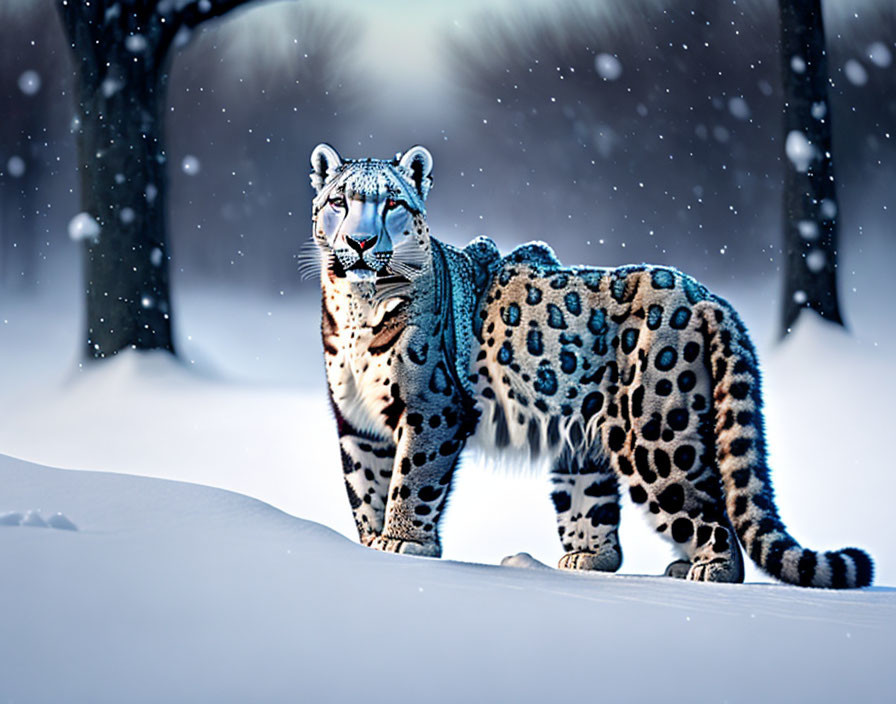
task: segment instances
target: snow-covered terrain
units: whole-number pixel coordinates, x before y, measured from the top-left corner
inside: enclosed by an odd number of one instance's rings
[[[896,702],[896,533],[892,521],[896,263],[896,31],[891,0],[824,2],[825,43],[782,50],[797,13],[766,0],[682,4],[666,0],[452,0],[448,2],[176,0],[0,1],[0,704],[56,702],[390,702]],[[322,139],[353,157],[385,156],[419,143],[434,151],[436,190],[426,203],[432,232],[455,246],[484,233],[505,251],[527,239],[546,239],[566,263],[610,266],[643,261],[678,266],[733,303],[751,332],[761,361],[770,465],[780,514],[796,539],[815,550],[862,547],[875,559],[874,586],[847,593],[777,585],[748,561],[745,585],[695,584],[658,576],[675,556],[623,493],[620,574],[574,574],[553,569],[561,555],[547,472],[468,454],[461,461],[441,527],[442,561],[386,554],[359,547],[345,491],[335,429],[325,391],[317,286],[300,280],[310,233],[308,155]],[[85,362],[85,293],[95,301],[140,302],[144,330],[170,318],[177,354],[124,352],[106,362]],[[805,275],[818,281],[834,267],[846,330],[804,311],[786,342],[777,340],[782,295],[799,305],[815,299],[806,280],[783,294],[782,278],[798,269],[793,247],[804,247]],[[790,187],[797,172],[817,198],[798,216]],[[795,102],[786,96],[800,79],[825,91]],[[145,269],[137,290],[111,284]],[[117,314],[102,312],[101,324],[122,331]]]
[[[546,569],[520,569],[389,555],[365,549],[324,527],[237,494],[183,483],[101,473],[61,471],[0,457],[2,503],[49,513],[63,510],[79,530],[0,525],[2,636],[0,640],[0,700],[14,702],[302,701],[306,702],[611,701],[887,701],[896,688],[890,653],[896,643],[896,592],[885,587],[846,594],[773,585],[703,585],[658,578],[568,574]]]

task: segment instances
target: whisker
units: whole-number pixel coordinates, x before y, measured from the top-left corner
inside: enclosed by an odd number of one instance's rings
[[[411,264],[423,264],[427,261],[428,255],[417,243],[406,239],[393,246],[393,257],[404,262]]]
[[[301,280],[306,280],[320,273],[320,263],[318,262],[308,261],[299,263],[297,268],[300,275]]]
[[[420,273],[420,267],[416,267],[405,262],[399,261],[392,258],[386,268],[399,276],[409,280],[417,277]]]
[[[301,279],[304,280],[319,276],[321,271],[325,264],[329,264],[332,258],[332,252],[328,252],[324,253],[318,245],[313,241],[305,241],[300,247],[296,256],[297,262],[297,268],[300,274]]]
[[[402,296],[408,298],[411,293],[411,283],[404,279],[393,277],[383,277],[377,280],[374,297],[377,303],[389,298]]]
[[[428,253],[411,239],[400,240],[395,246],[388,266],[391,271],[410,280],[417,278],[425,267],[428,260]]]

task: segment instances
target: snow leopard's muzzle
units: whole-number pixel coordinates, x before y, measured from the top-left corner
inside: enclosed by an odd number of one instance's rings
[[[356,280],[366,280],[385,271],[393,256],[395,237],[402,237],[408,226],[411,217],[410,212],[391,198],[373,201],[334,195],[318,215],[327,245],[333,253],[334,273]]]

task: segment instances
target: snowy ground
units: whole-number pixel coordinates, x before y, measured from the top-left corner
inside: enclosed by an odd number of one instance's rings
[[[238,494],[184,483],[100,473],[61,471],[0,457],[3,502],[50,516],[61,509],[79,530],[1,525],[3,637],[0,641],[0,699],[11,702],[278,701],[330,702],[589,701],[887,701],[896,689],[891,653],[896,642],[896,591],[882,587],[848,594],[773,585],[704,585],[659,578],[569,574],[547,569],[521,569],[394,556],[367,550],[324,527]]]
[[[889,419],[896,386],[891,370],[896,341],[885,303],[896,291],[883,256],[846,264],[846,310],[853,336],[808,318],[785,346],[773,345],[775,289],[747,285],[715,286],[740,309],[756,340],[764,363],[768,430],[779,508],[796,538],[815,549],[862,546],[876,559],[876,590],[838,595],[758,583],[748,586],[691,585],[655,578],[584,576],[496,567],[503,556],[524,551],[553,566],[560,555],[546,478],[534,472],[495,472],[475,457],[463,463],[443,526],[445,557],[489,566],[383,556],[356,546],[341,477],[333,429],[324,395],[314,296],[270,298],[222,291],[176,289],[181,364],[161,355],[126,354],[97,368],[81,368],[76,360],[79,314],[76,283],[58,282],[53,291],[23,298],[0,297],[0,453],[50,466],[177,480],[236,492],[130,477],[45,469],[6,459],[0,461],[0,512],[64,513],[80,531],[0,525],[0,559],[6,568],[0,603],[20,605],[1,618],[0,701],[271,700],[338,701],[401,681],[401,699],[550,701],[568,694],[606,695],[607,699],[782,700],[893,700],[896,681],[883,657],[896,643],[896,541],[891,525]],[[622,510],[623,574],[658,574],[672,555],[629,505]],[[437,638],[428,648],[409,641],[431,627]],[[725,690],[721,682],[740,673],[739,687]],[[345,676],[346,660],[358,675]],[[765,579],[753,569],[749,582]]]

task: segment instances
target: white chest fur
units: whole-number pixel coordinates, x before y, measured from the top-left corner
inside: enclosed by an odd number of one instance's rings
[[[383,411],[392,401],[391,389],[396,372],[394,353],[372,354],[371,348],[375,341],[378,327],[387,315],[393,311],[402,303],[402,299],[392,298],[381,301],[374,300],[372,294],[364,284],[342,284],[347,290],[330,290],[324,300],[335,325],[326,342],[329,349],[326,359],[326,372],[333,399],[345,419],[358,430],[384,437],[391,435],[391,429],[386,425]]]

